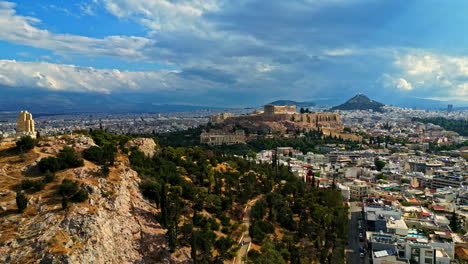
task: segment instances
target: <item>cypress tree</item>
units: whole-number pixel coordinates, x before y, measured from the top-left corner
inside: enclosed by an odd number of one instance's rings
[[[18,208],[18,212],[20,213],[25,212],[23,211],[27,208],[28,200],[26,196],[25,196],[23,192],[17,192],[16,195],[16,203]]]

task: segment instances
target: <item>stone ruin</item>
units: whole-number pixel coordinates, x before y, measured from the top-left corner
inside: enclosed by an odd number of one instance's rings
[[[320,130],[325,133],[341,133],[344,127],[339,114],[335,113],[296,113],[296,106],[285,106],[265,105],[263,111],[256,110],[252,114],[235,116],[229,113],[219,114],[211,117],[210,121],[217,124],[223,124],[228,130],[240,126],[255,131],[259,131],[268,132],[277,131],[283,134],[289,131],[294,131],[298,130],[303,131]]]
[[[34,121],[32,118],[32,114],[27,111],[21,111],[18,117],[17,118],[17,126],[16,130],[17,136],[19,136],[28,135],[32,137],[36,137],[36,135]]]
[[[242,130],[237,130],[234,132],[229,132],[221,130],[213,130],[209,131],[203,131],[200,136],[200,143],[204,144],[213,145],[220,145],[227,144],[225,145],[234,144],[245,144],[246,140],[245,132]]]

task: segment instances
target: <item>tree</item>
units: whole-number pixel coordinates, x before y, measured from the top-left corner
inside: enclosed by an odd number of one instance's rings
[[[226,259],[228,258],[228,254],[227,254],[229,250],[235,243],[233,240],[228,237],[220,237],[215,243],[215,248],[218,250],[219,254],[219,258],[221,261]]]
[[[68,206],[68,198],[64,196],[62,198],[62,203],[61,201],[62,206],[62,210],[65,210]]]
[[[44,181],[40,180],[34,180],[26,179],[21,181],[20,186],[21,189],[27,191],[31,193],[37,192],[43,189],[44,185],[45,185]]]
[[[456,233],[460,232],[461,227],[460,222],[456,213],[454,209],[452,216],[450,220],[450,224],[449,224],[452,231]]]
[[[47,157],[40,160],[38,164],[38,167],[41,172],[48,172],[46,171],[55,172],[65,169],[70,168],[74,168],[79,167],[84,165],[84,161],[78,157],[74,149],[69,147],[64,147],[56,157]]]
[[[54,181],[55,179],[55,174],[49,171],[45,174],[44,181],[45,183],[49,183]]]
[[[67,200],[74,202],[83,202],[87,200],[89,195],[85,190],[79,187],[77,182],[69,179],[64,179],[60,185],[59,184],[59,189],[58,193],[63,197],[67,198]]]
[[[16,149],[20,152],[27,152],[33,149],[35,145],[35,140],[29,136],[22,136],[16,143]]]
[[[83,156],[88,160],[100,165],[111,165],[114,163],[115,159],[115,152],[117,151],[116,147],[110,144],[106,144],[102,147],[97,146],[93,146],[87,149],[83,152]]]
[[[300,113],[303,114],[305,113],[305,109],[304,108],[300,108]]]
[[[385,162],[380,160],[381,159],[376,158],[374,162],[375,165],[377,170],[380,171],[384,168],[386,164]]]
[[[25,196],[23,192],[17,192],[16,195],[16,202],[19,214],[20,213],[21,213],[27,208],[28,200],[26,196]]]

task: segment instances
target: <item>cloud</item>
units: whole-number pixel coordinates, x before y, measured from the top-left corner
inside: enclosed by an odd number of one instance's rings
[[[395,86],[400,89],[408,91],[412,90],[419,93],[430,94],[431,97],[440,99],[444,98],[449,99],[468,100],[468,57],[462,56],[453,56],[413,49],[406,51],[406,54],[401,54],[396,57],[394,62],[397,72],[395,73],[401,77],[396,79]]]
[[[200,31],[206,25],[202,17],[206,12],[218,10],[220,3],[216,0],[179,0],[175,1],[161,0],[154,1],[140,0],[102,0],[104,7],[112,14],[121,18],[132,18],[138,21],[153,30],[176,31],[183,29],[187,29]]]
[[[235,93],[262,103],[271,99],[285,96],[292,99],[305,100],[321,97],[340,98],[345,94],[365,93],[371,96],[383,93],[397,93],[413,96],[419,93],[436,96],[444,96],[443,89],[450,95],[464,92],[464,83],[468,81],[463,72],[468,71],[464,61],[451,60],[442,56],[405,46],[413,41],[401,40],[401,26],[395,25],[404,10],[412,14],[407,1],[349,0],[322,1],[318,0],[279,1],[243,0],[235,1],[211,0],[86,0],[79,5],[81,11],[89,15],[98,14],[91,20],[108,19],[121,21],[123,33],[136,25],[142,27],[133,32],[144,32],[139,36],[107,36],[99,38],[51,32],[39,19],[17,14],[13,3],[0,2],[0,26],[3,30],[0,34],[0,39],[25,45],[47,49],[68,58],[69,64],[84,64],[76,56],[87,56],[87,62],[91,65],[104,57],[111,57],[120,60],[156,63],[181,70],[175,71],[149,72],[98,70],[93,68],[59,64],[22,63],[18,62],[10,63],[0,82],[15,87],[28,86],[43,89],[84,92],[93,91],[108,93],[126,91],[184,91],[189,94],[205,95],[205,100],[217,99],[226,96],[226,101],[233,100]],[[384,81],[384,85],[376,89],[376,80]],[[68,28],[53,25],[63,32]],[[104,9],[110,14],[99,16]]]
[[[341,56],[350,55],[354,53],[354,51],[350,49],[344,48],[346,49],[344,49],[326,50],[325,53],[326,55],[333,56]]]
[[[409,91],[413,89],[412,84],[410,83],[406,80],[402,78],[398,78],[397,80],[396,87],[397,88],[401,90],[404,90]]]
[[[101,39],[75,35],[67,34],[56,34],[46,30],[36,27],[42,22],[35,18],[16,14],[15,8],[15,4],[10,2],[0,2],[0,36],[0,40],[3,40],[38,48],[42,48],[51,50],[57,53],[74,54],[79,54],[87,56],[104,56],[115,57],[130,60],[148,60],[141,50],[146,46],[151,45],[154,41],[144,37],[126,36],[109,36]]]
[[[46,90],[74,92],[94,92],[103,93],[137,91],[153,91],[173,89],[166,84],[177,80],[176,72],[167,71],[155,72],[134,72],[114,70],[100,70],[89,67],[81,67],[72,65],[56,64],[41,62],[21,62],[9,60],[0,60],[0,84],[11,87],[23,88],[38,88]]]
[[[95,8],[96,8],[95,4],[95,0],[91,2],[81,2],[77,4],[80,10],[83,15],[91,16],[95,16],[96,15]]]

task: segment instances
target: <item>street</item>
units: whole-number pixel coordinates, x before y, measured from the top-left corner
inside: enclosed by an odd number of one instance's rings
[[[359,255],[359,247],[365,247],[365,242],[359,242],[358,218],[361,213],[361,208],[358,202],[350,202],[350,216],[348,236],[348,244],[346,250],[346,263],[351,264],[362,264],[360,263],[369,264],[367,250],[363,259]]]
[[[241,247],[238,252],[233,262],[235,264],[239,264],[244,263],[244,258],[247,256],[248,252],[249,248],[250,250],[251,238],[249,232],[250,222],[250,218],[251,206],[255,204],[257,201],[263,197],[263,195],[259,195],[261,196],[258,196],[254,199],[248,202],[246,207],[245,210],[245,215],[243,220],[243,224],[246,228],[246,230],[243,234],[243,237],[241,243]]]

